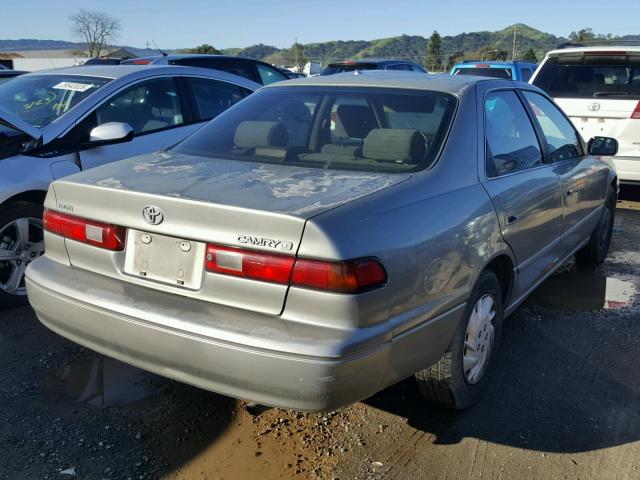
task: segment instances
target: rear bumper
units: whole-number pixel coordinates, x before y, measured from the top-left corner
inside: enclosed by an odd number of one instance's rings
[[[612,157],[616,169],[620,183],[625,184],[640,184],[640,157]]]
[[[363,344],[360,331],[321,329],[315,326],[292,326],[278,318],[238,311],[126,284],[61,264],[44,256],[31,265],[26,276],[29,299],[41,322],[50,329],[71,340],[106,355],[155,373],[219,393],[277,407],[311,411],[330,410],[362,399],[436,361],[444,352],[453,334],[463,306],[433,320],[422,323],[394,338],[393,331],[376,328],[375,337]],[[243,325],[243,317],[250,326],[263,321],[265,327],[247,332],[246,341],[234,330]],[[271,348],[257,347],[260,335],[272,341]],[[350,343],[354,337],[360,348],[354,352]],[[219,334],[225,326],[227,335]]]

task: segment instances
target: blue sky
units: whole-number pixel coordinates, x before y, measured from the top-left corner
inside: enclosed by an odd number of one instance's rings
[[[120,19],[123,27],[118,43],[140,47],[152,39],[162,48],[177,48],[209,43],[219,48],[248,46],[259,42],[282,47],[288,46],[297,38],[302,43],[332,40],[367,40],[403,34],[418,34],[426,36],[436,29],[444,35],[481,30],[497,30],[518,22],[558,35],[568,35],[570,31],[589,26],[597,33],[640,34],[640,0],[538,0],[531,2],[516,0],[213,0],[67,0],[57,3],[50,0],[4,0],[2,7],[4,20],[0,39],[33,38],[71,40],[68,16],[81,8],[108,12]]]

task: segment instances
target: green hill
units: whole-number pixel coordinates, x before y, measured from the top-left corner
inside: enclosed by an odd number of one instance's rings
[[[496,32],[482,31],[442,37],[442,61],[446,64],[452,55],[469,56],[481,50],[499,49],[508,52],[510,58],[512,49],[514,28],[517,28],[517,40],[518,52],[521,54],[530,49],[534,49],[540,60],[546,51],[551,50],[567,40],[535,29],[523,24],[516,24]],[[304,44],[304,55],[310,60],[323,63],[348,59],[369,58],[401,58],[423,63],[426,51],[427,37],[402,35],[398,36],[368,41],[334,41]],[[260,44],[242,49],[227,49],[223,51],[228,54],[259,59],[276,64],[289,64],[289,50]]]

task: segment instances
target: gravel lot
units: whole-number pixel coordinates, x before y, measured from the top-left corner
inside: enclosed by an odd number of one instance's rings
[[[545,283],[506,323],[492,384],[481,404],[461,413],[433,407],[423,401],[410,378],[361,403],[331,414],[303,414],[273,409],[251,416],[242,402],[173,382],[102,357],[67,341],[41,326],[29,308],[0,311],[0,479],[247,479],[258,478],[385,479],[640,479],[640,378],[638,368],[640,345],[640,191],[627,190],[618,206],[613,246],[607,263],[595,270],[580,270],[570,262]]]

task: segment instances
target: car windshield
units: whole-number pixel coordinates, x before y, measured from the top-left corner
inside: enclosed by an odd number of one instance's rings
[[[0,84],[0,109],[7,111],[17,116],[21,119],[38,128],[43,127],[62,115],[110,81],[109,79],[74,75],[29,75],[16,78],[11,81]]]
[[[357,70],[373,70],[377,69],[377,65],[374,63],[357,62],[359,63],[352,62],[354,63],[342,63],[330,64],[322,70],[321,75],[329,75],[339,73],[347,72],[351,72]]]
[[[454,71],[454,75],[468,75],[488,77],[504,79],[512,79],[512,68],[501,68],[479,67],[465,67],[463,68],[459,68]]]
[[[640,56],[612,55],[608,53],[604,55],[564,55],[549,58],[541,68],[533,83],[555,98],[595,98],[604,97],[628,99],[640,99]]]
[[[176,147],[173,151],[191,155],[238,160],[259,163],[275,163],[325,169],[341,169],[363,171],[392,172],[410,171],[425,168],[435,160],[446,135],[457,103],[454,96],[439,92],[382,88],[330,87],[280,87],[261,90],[225,112]]]

